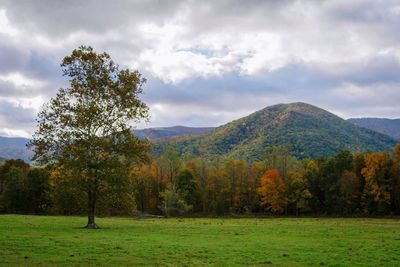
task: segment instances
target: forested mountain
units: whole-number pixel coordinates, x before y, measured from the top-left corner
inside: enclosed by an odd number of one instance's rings
[[[355,124],[387,135],[397,140],[400,140],[400,119],[396,119],[376,118],[352,118],[347,120]]]
[[[24,160],[25,161],[30,162],[30,159],[33,154],[33,152],[26,147],[27,142],[28,144],[29,139],[25,138],[15,137],[1,137],[0,135],[0,157],[3,158],[10,159],[14,159],[19,158]]]
[[[167,146],[175,147],[180,155],[188,157],[199,156],[210,158],[217,156],[225,156],[235,158],[241,158],[251,161],[260,160],[263,156],[266,147],[287,144],[291,144],[293,153],[297,158],[313,158],[321,156],[332,156],[343,150],[356,151],[379,151],[392,149],[397,142],[388,136],[353,124],[325,110],[305,103],[293,103],[291,104],[279,104],[265,108],[246,117],[236,120],[224,125],[205,135],[196,137],[174,138],[167,140],[161,140],[156,143],[155,149],[156,153],[162,153]]]
[[[158,139],[165,138],[180,136],[181,136],[204,135],[210,132],[215,128],[213,127],[192,127],[178,126],[175,126],[171,127],[162,127],[142,129],[137,129],[133,130],[133,133],[140,138]]]

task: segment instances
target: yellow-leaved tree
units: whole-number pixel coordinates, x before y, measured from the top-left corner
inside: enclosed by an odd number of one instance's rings
[[[366,167],[361,170],[362,174],[365,178],[364,197],[364,208],[366,208],[370,211],[384,212],[388,205],[390,205],[391,196],[390,192],[391,178],[391,168],[392,162],[390,157],[387,152],[377,152],[366,155],[365,159]]]

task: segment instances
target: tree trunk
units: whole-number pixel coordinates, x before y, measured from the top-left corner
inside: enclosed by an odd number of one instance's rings
[[[202,201],[202,210],[203,214],[206,214],[207,210],[206,205],[206,197],[203,192]]]
[[[86,228],[91,229],[97,229],[98,227],[95,222],[95,215],[96,197],[96,187],[95,185],[91,185],[89,188],[88,193],[88,222]]]

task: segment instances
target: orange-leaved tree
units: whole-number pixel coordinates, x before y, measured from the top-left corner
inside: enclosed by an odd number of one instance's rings
[[[279,173],[278,169],[268,169],[262,176],[260,180],[260,185],[257,191],[261,198],[261,205],[264,206],[266,210],[273,212],[279,213],[283,212],[287,204],[286,189],[286,185],[283,177]]]

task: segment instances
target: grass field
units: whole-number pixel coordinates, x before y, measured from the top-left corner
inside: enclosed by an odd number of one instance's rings
[[[91,265],[104,266],[145,265],[156,266],[194,266],[198,265],[235,266],[247,265],[254,266],[267,265],[288,266],[400,266],[400,219],[295,218],[199,219],[182,218],[167,219],[103,218],[98,218],[98,223],[102,228],[98,230],[88,230],[82,228],[87,219],[83,217],[67,217],[0,215],[0,266],[40,265],[44,266],[51,265],[80,266]]]

